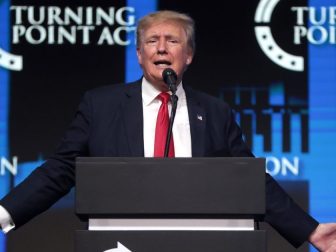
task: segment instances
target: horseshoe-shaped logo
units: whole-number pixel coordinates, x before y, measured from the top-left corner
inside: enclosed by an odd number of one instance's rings
[[[293,55],[288,53],[281,48],[279,46],[275,41],[272,34],[271,29],[268,25],[265,25],[270,23],[273,11],[276,6],[280,0],[260,0],[255,15],[255,22],[258,24],[262,24],[255,27],[255,32],[258,43],[262,50],[266,55],[270,59],[275,63],[280,66],[289,70],[296,71],[304,71],[304,57],[300,56]]]
[[[11,54],[5,51],[1,48],[0,49],[0,66],[10,70],[18,71],[22,70],[23,66],[23,61],[22,56],[18,55]]]

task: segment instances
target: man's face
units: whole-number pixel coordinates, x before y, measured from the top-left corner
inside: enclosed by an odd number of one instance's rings
[[[162,78],[162,73],[165,68],[172,68],[176,73],[178,78],[177,83],[179,83],[182,79],[183,74],[187,67],[192,62],[192,51],[187,43],[187,36],[182,26],[175,22],[164,22],[154,24],[147,29],[142,33],[140,45],[137,50],[137,55],[139,63],[143,70],[145,78],[159,90],[164,91],[168,89]]]

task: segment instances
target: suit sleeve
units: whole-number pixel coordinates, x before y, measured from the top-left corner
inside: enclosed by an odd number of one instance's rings
[[[70,125],[63,138],[54,155],[48,159],[45,163],[33,171],[27,178],[0,201],[0,203],[10,214],[17,228],[24,224],[36,216],[49,208],[57,201],[71,190],[75,182],[75,157],[88,155],[88,139],[90,132],[91,110],[89,93],[87,93],[80,104],[74,119]]]
[[[269,174],[266,174],[266,212],[264,220],[267,222],[295,247],[299,247],[303,243],[308,240],[310,234],[316,229],[318,222],[297,205],[291,198]],[[242,137],[242,133],[234,118],[234,115],[231,111],[226,130],[227,137],[229,144],[232,157],[233,156],[239,157],[248,156],[253,156]]]
[[[276,230],[296,248],[300,246],[306,241],[308,241],[309,236],[316,228],[319,223],[295,203],[291,198],[270,175],[266,173],[266,210],[265,221],[267,222]]]

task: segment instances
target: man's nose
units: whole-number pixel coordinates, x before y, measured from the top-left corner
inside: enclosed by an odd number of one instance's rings
[[[158,44],[157,47],[157,52],[160,54],[167,53],[167,49],[166,42],[164,39],[160,39]]]

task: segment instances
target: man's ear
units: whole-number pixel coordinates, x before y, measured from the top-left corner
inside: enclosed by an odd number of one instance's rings
[[[187,63],[186,61],[187,65],[190,65],[192,61],[192,58],[187,58]]]
[[[189,65],[191,64],[193,59],[193,55],[191,54],[187,57],[186,64]]]
[[[138,62],[141,66],[142,64],[142,58],[141,51],[139,47],[137,47],[136,52],[138,60]]]

